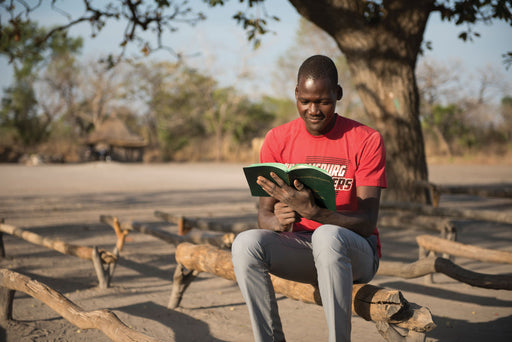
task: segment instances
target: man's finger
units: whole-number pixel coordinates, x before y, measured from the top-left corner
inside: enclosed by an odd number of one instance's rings
[[[304,186],[301,182],[296,179],[295,181],[294,179],[294,186],[296,190],[300,191],[304,189]]]
[[[279,187],[282,187],[287,184],[275,173],[274,172],[270,172],[270,175],[275,181]]]

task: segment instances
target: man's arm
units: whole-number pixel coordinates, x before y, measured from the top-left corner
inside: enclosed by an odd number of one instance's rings
[[[331,210],[319,207],[310,213],[304,213],[304,215],[309,215],[306,218],[325,224],[332,224],[344,227],[353,231],[364,237],[370,236],[374,231],[377,225],[380,201],[381,187],[365,186],[356,187],[358,206],[358,210],[354,212],[334,212]]]
[[[358,210],[354,212],[335,212],[328,209],[317,206],[312,193],[308,188],[296,180],[294,184],[295,188],[289,186],[282,180],[274,174],[272,176],[277,183],[276,184],[262,177],[258,177],[258,183],[272,198],[260,198],[260,207],[259,216],[260,227],[270,229],[275,226],[275,220],[280,221],[276,218],[272,218],[273,213],[272,209],[277,201],[289,209],[295,212],[300,216],[324,224],[332,224],[344,227],[353,231],[364,237],[370,236],[373,232],[377,223],[380,201],[380,195],[381,191],[380,187],[366,186],[357,187]],[[263,227],[262,223],[269,224]]]

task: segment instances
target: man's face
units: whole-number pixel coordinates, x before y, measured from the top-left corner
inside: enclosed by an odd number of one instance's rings
[[[341,87],[332,84],[329,79],[314,79],[301,77],[295,90],[296,102],[299,114],[304,121],[307,131],[313,135],[322,135],[328,132],[333,126],[335,122],[335,115],[336,102],[341,99],[342,93]]]

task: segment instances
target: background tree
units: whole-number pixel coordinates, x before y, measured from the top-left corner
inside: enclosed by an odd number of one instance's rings
[[[124,64],[118,64],[111,68],[106,68],[104,64],[98,63],[91,61],[82,67],[80,86],[80,100],[72,114],[72,120],[76,122],[80,130],[79,135],[84,136],[95,128],[99,127],[111,114],[116,107],[120,106],[120,103],[124,96],[122,70]]]
[[[0,112],[0,124],[4,132],[11,136],[11,143],[21,143],[25,146],[31,147],[45,138],[47,130],[46,129],[49,124],[48,120],[44,120],[37,115],[36,100],[33,88],[33,79],[25,76],[23,79],[15,81],[14,85],[6,89],[5,96],[2,100],[2,109]]]
[[[152,62],[144,63],[139,61],[133,62],[129,62],[129,72],[125,73],[123,83],[127,96],[141,119],[142,127],[142,135],[148,143],[151,150],[158,150],[160,146],[158,137],[157,118],[157,111],[162,102],[165,101],[166,88],[168,81],[176,71],[178,65],[173,63],[163,62]]]
[[[507,96],[509,97],[504,97],[501,102],[501,114],[503,121],[503,129],[506,140],[510,143],[512,140],[512,96]]]
[[[39,112],[38,103],[35,89],[35,85],[38,80],[38,73],[46,64],[47,60],[56,60],[65,55],[76,53],[80,50],[83,41],[79,38],[68,38],[65,32],[60,32],[50,36],[45,41],[41,38],[47,35],[48,30],[38,27],[35,23],[28,21],[21,21],[14,24],[2,27],[3,32],[0,38],[0,54],[11,58],[14,76],[14,84],[7,89],[2,100],[2,109],[0,113],[0,124],[4,130],[10,130],[14,139],[11,143],[16,143],[17,138],[24,146],[31,147],[47,138],[49,134],[49,126],[54,122],[54,113],[49,111]]]
[[[439,125],[440,123],[440,118],[434,115],[434,111],[435,107],[448,103],[454,103],[461,89],[459,85],[459,75],[461,74],[460,65],[456,63],[445,64],[439,63],[433,60],[423,60],[420,64],[416,72],[421,102],[420,111],[420,118],[422,122],[423,131],[428,139],[429,135],[433,141],[431,148],[435,148],[440,154],[445,155],[452,156],[452,149],[447,139]]]
[[[478,153],[484,150],[488,155],[491,151],[499,153],[504,143],[504,137],[502,127],[503,121],[497,99],[508,93],[508,85],[499,77],[497,68],[489,66],[471,71],[462,70],[458,62],[446,63],[440,63],[430,59],[421,61],[417,70],[417,78],[421,100],[420,117],[425,138],[426,147],[431,154],[445,155],[454,157],[469,153]],[[468,79],[476,79],[471,83],[473,87],[468,86]]]
[[[58,140],[66,135],[68,138],[83,135],[81,131],[75,127],[75,122],[74,118],[75,112],[78,108],[78,103],[80,98],[81,72],[81,66],[78,62],[75,53],[64,52],[51,58],[47,66],[43,71],[36,86],[36,92],[40,109],[45,116],[53,117],[53,125],[51,135]]]

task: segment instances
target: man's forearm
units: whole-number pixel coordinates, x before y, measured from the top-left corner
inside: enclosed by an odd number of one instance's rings
[[[319,208],[309,219],[322,224],[332,224],[349,229],[364,237],[369,237],[375,229],[376,225],[368,216],[365,212],[335,212],[331,210],[323,208]]]

